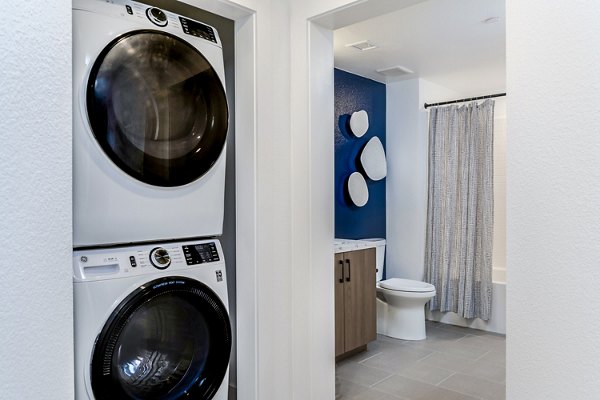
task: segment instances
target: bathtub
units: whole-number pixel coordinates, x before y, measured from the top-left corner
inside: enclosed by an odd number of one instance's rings
[[[506,269],[504,268],[493,268],[492,273],[492,279],[493,283],[497,283],[506,284]]]
[[[506,334],[506,269],[494,268],[492,274],[493,283],[492,288],[493,292],[492,297],[492,314],[490,320],[484,321],[478,318],[468,320],[463,318],[452,312],[442,313],[438,311],[431,312],[426,307],[426,319],[454,325],[467,327],[497,333]]]

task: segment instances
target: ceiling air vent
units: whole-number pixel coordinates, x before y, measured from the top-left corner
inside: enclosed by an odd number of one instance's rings
[[[387,77],[399,77],[407,75],[412,74],[415,72],[403,66],[392,66],[394,67],[390,67],[376,70],[379,74],[381,74]]]
[[[352,47],[362,51],[372,50],[378,48],[378,46],[374,44],[367,40],[364,40],[359,42],[348,44],[346,44],[346,47]]]

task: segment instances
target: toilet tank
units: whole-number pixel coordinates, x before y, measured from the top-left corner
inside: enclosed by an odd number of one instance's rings
[[[362,240],[370,242],[373,242],[376,250],[376,270],[377,268],[376,277],[377,283],[383,279],[383,271],[385,255],[386,240],[382,238],[367,238]]]

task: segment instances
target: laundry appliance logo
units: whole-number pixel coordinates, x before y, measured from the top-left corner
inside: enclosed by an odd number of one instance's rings
[[[186,283],[183,281],[173,280],[175,281],[170,281],[159,283],[153,286],[152,289],[156,289],[167,286],[174,285],[183,285]]]

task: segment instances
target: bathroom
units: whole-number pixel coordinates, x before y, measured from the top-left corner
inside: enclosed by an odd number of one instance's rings
[[[343,239],[385,238],[385,276],[420,281],[424,280],[428,198],[429,112],[423,104],[506,93],[505,68],[505,20],[504,1],[465,2],[459,6],[442,1],[430,0],[396,12],[336,30],[334,34],[335,64],[335,112],[336,120],[335,143],[335,241],[336,254],[354,248],[374,247],[374,243],[350,242]],[[501,352],[506,328],[506,97],[494,97],[493,128],[493,234],[491,315],[489,319],[463,318],[452,312],[431,311],[426,307],[427,330],[431,330],[435,339],[447,330],[467,335],[451,337],[460,342],[482,334],[491,340],[489,359]],[[396,372],[400,369],[378,361],[377,352],[388,343],[382,320],[382,301],[377,302],[377,341],[367,345],[367,353],[351,354],[350,361],[338,361],[339,399],[375,395],[373,389],[386,387],[380,383],[390,377],[381,371]],[[451,388],[450,367],[445,375],[440,368],[436,378],[420,376],[414,371],[405,371],[399,375],[437,386],[441,385],[478,398],[504,398],[505,365],[501,362],[484,364],[474,376],[462,375],[464,381]],[[362,151],[375,136],[385,147],[385,157],[376,178],[371,177],[372,163],[364,166]],[[487,358],[479,349],[464,347],[459,354],[469,359]],[[357,171],[364,175],[364,182],[357,185],[352,180]],[[456,353],[457,349],[433,348],[443,353]],[[363,115],[353,113],[365,110],[367,118],[362,122]],[[456,327],[468,327],[474,330],[462,330]],[[417,362],[414,368],[424,368]]]

